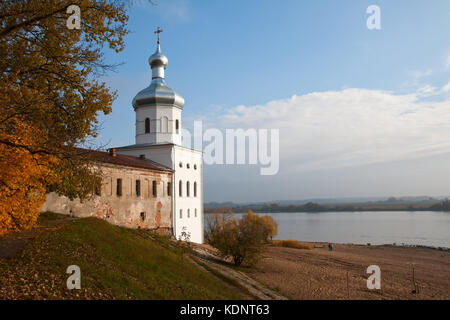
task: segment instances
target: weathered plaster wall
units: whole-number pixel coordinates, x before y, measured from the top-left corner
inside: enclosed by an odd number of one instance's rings
[[[143,154],[146,158],[165,165],[174,170],[174,182],[172,186],[174,223],[174,233],[177,239],[180,238],[184,227],[186,232],[190,234],[190,241],[198,243],[203,243],[204,239],[203,220],[204,222],[203,207],[203,175],[202,152],[183,147],[169,144],[163,145],[139,146],[128,148],[119,148],[118,153],[135,156]],[[187,197],[187,182],[190,181],[190,195]],[[197,183],[197,197],[194,196],[194,183]],[[182,181],[182,192],[180,197],[179,188],[179,181]]]
[[[82,203],[77,199],[70,201],[67,197],[59,196],[54,193],[49,193],[41,211],[48,211],[80,217],[86,217],[93,216],[108,221],[113,224],[133,228],[138,228],[154,229],[164,233],[172,233],[172,199],[167,193],[167,185],[172,179],[172,173],[168,172],[161,172],[137,168],[108,164],[106,163],[101,166],[103,174],[101,192],[101,196],[94,195],[93,199]],[[122,196],[116,195],[118,177],[122,179]],[[136,180],[140,180],[141,188],[140,196],[136,196]],[[153,196],[152,182],[156,180],[157,188],[157,197]],[[143,211],[145,214],[145,218],[140,217]]]

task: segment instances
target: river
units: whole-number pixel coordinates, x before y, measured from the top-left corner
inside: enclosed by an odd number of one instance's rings
[[[412,211],[382,211],[380,212],[334,212],[312,213],[298,212],[261,214],[272,216],[278,224],[278,236],[274,239],[292,239],[301,241],[342,243],[365,244],[369,243],[376,244],[418,245],[450,248],[450,212]],[[242,214],[236,214],[238,218]]]

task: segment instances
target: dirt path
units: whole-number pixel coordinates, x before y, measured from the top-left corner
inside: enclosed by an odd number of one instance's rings
[[[286,297],[262,284],[240,271],[234,269],[228,266],[215,255],[213,249],[206,245],[194,245],[193,250],[194,256],[202,263],[213,269],[221,274],[225,277],[235,281],[247,291],[247,298],[250,294],[250,298],[264,300],[287,300]]]

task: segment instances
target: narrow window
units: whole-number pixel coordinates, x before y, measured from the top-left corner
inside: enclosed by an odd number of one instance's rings
[[[145,212],[141,212],[140,214],[142,222],[143,221],[144,221],[146,217],[146,213]]]
[[[121,196],[122,194],[122,179],[118,178],[117,181],[117,187],[116,192],[117,196]]]
[[[147,118],[145,120],[145,133],[150,133],[150,120],[151,119]]]
[[[135,185],[136,189],[136,196],[140,196],[141,192],[141,185],[140,180],[136,180],[136,187]]]
[[[176,131],[177,134],[179,131],[179,120],[177,119],[175,123]]]
[[[190,164],[189,163],[186,165],[187,169],[189,169],[190,168]]]
[[[197,216],[197,209],[195,209],[194,214],[196,218]]]
[[[157,186],[156,181],[153,181],[152,186],[152,193],[155,198],[157,195]]]
[[[101,182],[99,181],[97,182],[95,182],[94,185],[94,191],[95,195],[100,196],[101,196]]]
[[[194,182],[194,197],[197,197],[197,182]]]
[[[179,216],[181,220],[182,218],[182,209],[180,209],[180,216]]]
[[[188,209],[187,214],[187,218],[190,218],[190,209]]]
[[[172,183],[168,182],[167,187],[167,195],[170,196],[171,196],[171,184]]]
[[[190,184],[189,180],[186,184],[186,196],[189,197],[190,195]]]
[[[182,182],[180,179],[179,184],[179,196],[182,197]]]

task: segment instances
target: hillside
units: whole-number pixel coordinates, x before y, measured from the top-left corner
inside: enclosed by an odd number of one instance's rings
[[[228,285],[212,275],[200,269],[182,256],[180,250],[164,237],[156,236],[147,231],[122,228],[94,218],[88,218],[72,220],[52,214],[45,214],[39,219],[38,228],[48,230],[40,233],[16,253],[8,258],[0,258],[0,299],[241,299],[240,295]],[[68,290],[65,284],[69,275],[65,271],[69,265],[78,265],[81,270],[81,290]],[[55,220],[65,221],[57,224]]]

